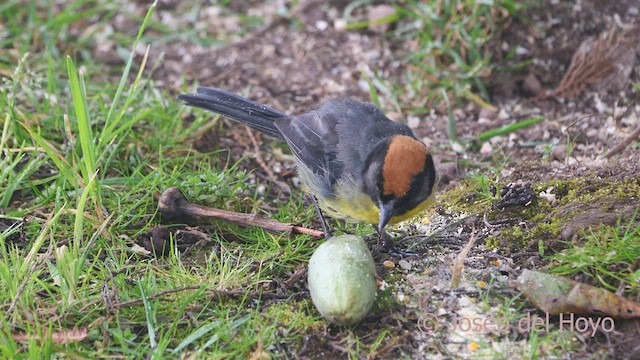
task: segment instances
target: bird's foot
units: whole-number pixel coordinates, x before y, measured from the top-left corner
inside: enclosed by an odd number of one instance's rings
[[[418,255],[418,253],[399,246],[398,242],[393,239],[387,232],[383,232],[379,235],[379,239],[378,244],[373,246],[373,250],[379,253],[385,253],[392,257],[399,258],[404,258],[413,257]]]

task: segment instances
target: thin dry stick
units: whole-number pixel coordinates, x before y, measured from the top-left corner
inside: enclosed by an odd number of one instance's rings
[[[252,214],[247,214],[212,208],[189,203],[179,189],[175,187],[171,187],[164,192],[160,197],[158,206],[161,216],[167,220],[183,220],[186,218],[192,218],[219,219],[235,223],[244,226],[256,226],[275,233],[304,234],[319,238],[324,237],[324,232],[296,225],[288,224],[262,218]]]
[[[196,290],[200,288],[200,285],[196,286],[187,286],[179,288],[162,291],[151,295],[147,296],[147,300],[153,300],[157,298],[166,296],[167,295],[184,291],[192,290]],[[113,309],[119,309],[121,308],[140,304],[145,301],[141,298],[135,299],[117,303],[113,305]]]
[[[287,287],[291,287],[292,286],[303,278],[307,273],[307,267],[303,264],[301,264],[288,279],[284,281],[284,283]]]
[[[254,158],[258,164],[267,174],[270,178],[275,179],[275,175],[271,169],[266,163],[266,162],[262,156],[260,146],[257,139],[254,131],[250,127],[246,127],[247,134],[248,134],[252,144],[253,148],[253,152]]]
[[[300,296],[303,292],[298,292],[290,294],[278,294],[266,292],[254,291],[248,292],[244,290],[207,290],[204,294],[204,296],[236,297],[242,297],[247,296],[250,298],[277,299],[286,299]],[[147,300],[154,300],[167,295],[184,291],[199,289],[202,286],[187,286],[185,287],[158,292],[147,297]],[[144,300],[140,298],[129,300],[115,304],[116,309],[142,304]]]
[[[411,332],[407,332],[399,336],[396,336],[393,338],[385,345],[366,358],[368,359],[372,359],[386,355],[388,355],[388,353],[399,345],[401,341],[403,341],[413,334]]]
[[[640,138],[640,126],[637,126],[632,132],[629,136],[624,139],[607,153],[603,158],[608,159],[617,154],[620,153],[627,147],[636,140]]]
[[[409,246],[407,250],[411,251],[415,249],[420,245],[424,243],[428,243],[432,241],[438,236],[449,230],[454,228],[462,224],[467,221],[476,217],[481,213],[478,212],[456,220],[438,229],[428,236],[416,242]],[[418,238],[415,236],[410,236],[405,239]]]
[[[299,298],[306,292],[305,291],[288,294],[278,294],[265,292],[255,291],[248,292],[244,290],[209,290],[204,292],[204,296],[235,297],[242,297],[247,296],[251,298],[274,299],[282,299]],[[179,288],[162,291],[148,296],[146,300],[153,300],[164,297],[171,294],[192,290],[197,290],[201,288],[201,285],[187,286]],[[77,314],[81,314],[85,315],[89,309],[94,309],[104,298],[101,297],[93,300],[86,304],[76,312],[68,312],[60,315],[54,320],[57,321],[70,315]],[[122,302],[116,302],[109,305],[111,311],[116,311],[119,309],[142,304],[145,301],[141,298],[134,299]]]
[[[256,136],[254,130],[247,126],[245,126],[247,132],[252,143],[253,147],[253,155],[254,159],[258,164],[266,173],[268,179],[275,179],[277,178],[270,167],[268,166],[261,153],[260,145]],[[288,194],[291,190],[287,185],[277,180],[273,180],[273,184],[275,184],[281,191]]]

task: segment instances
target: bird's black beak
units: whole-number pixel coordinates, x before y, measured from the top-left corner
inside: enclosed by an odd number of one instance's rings
[[[379,234],[383,234],[384,228],[387,224],[391,218],[393,214],[393,210],[395,201],[394,200],[384,203],[381,202],[379,206],[379,221],[377,230]]]

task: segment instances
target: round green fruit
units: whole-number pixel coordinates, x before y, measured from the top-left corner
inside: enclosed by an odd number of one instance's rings
[[[352,235],[343,235],[331,238],[317,248],[310,259],[308,273],[308,283],[312,301],[322,316],[330,322],[340,325],[352,325],[357,323],[365,317],[374,303],[377,288],[375,267],[372,255],[363,239]]]

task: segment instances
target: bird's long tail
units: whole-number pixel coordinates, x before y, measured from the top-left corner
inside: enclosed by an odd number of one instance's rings
[[[198,87],[196,94],[183,94],[178,96],[178,100],[182,101],[188,105],[197,107],[227,116],[232,119],[247,125],[257,130],[279,139],[284,139],[274,124],[275,120],[288,117],[287,115],[269,107],[250,100],[233,93],[220,89],[208,87]]]

